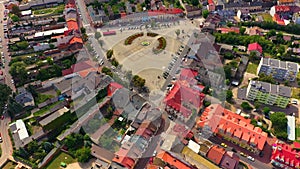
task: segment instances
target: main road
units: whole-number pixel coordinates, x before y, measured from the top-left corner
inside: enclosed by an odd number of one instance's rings
[[[0,158],[0,166],[2,166],[12,154],[13,150],[13,149],[8,131],[8,124],[9,124],[11,120],[8,114],[6,113],[4,113],[4,119],[0,121],[0,131],[3,142],[1,144],[2,154]],[[9,73],[9,65],[10,59],[8,55],[7,46],[7,44],[8,40],[4,38],[3,25],[4,24],[0,24],[0,36],[2,40],[2,47],[3,45],[2,52],[4,53],[5,59],[5,68],[3,72],[5,76],[5,83],[10,87],[11,87],[14,92],[16,91],[14,84],[11,83],[11,77]],[[5,8],[3,2],[0,2],[0,19],[3,23],[4,14],[3,12]]]

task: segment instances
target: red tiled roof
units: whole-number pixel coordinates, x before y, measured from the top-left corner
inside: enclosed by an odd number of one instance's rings
[[[182,113],[182,115],[186,118],[190,117],[191,113],[192,115],[192,110],[187,108],[184,106],[184,102],[192,104],[196,109],[199,109],[202,105],[205,95],[199,91],[188,87],[182,83],[178,82],[176,82],[173,87],[164,100],[164,101],[168,107],[169,106]]]
[[[75,37],[75,36],[70,40],[69,44],[80,43],[81,43],[82,45],[83,41],[80,37]]]
[[[212,0],[208,0],[208,4],[214,4],[214,1]]]
[[[82,71],[88,69],[92,68],[94,66],[91,61],[82,61],[84,62],[80,62],[75,64],[71,66],[71,68],[63,70],[62,69],[62,74],[63,76],[74,73]]]
[[[178,159],[174,157],[170,154],[167,152],[161,152],[163,153],[159,153],[157,156],[157,158],[159,158],[165,162],[172,166],[174,166],[179,169],[191,169],[191,167],[186,164]]]
[[[135,162],[132,158],[124,156],[115,156],[112,161],[113,161],[120,164],[129,169],[131,169],[135,164]],[[124,151],[125,151],[125,149],[121,149]]]
[[[108,87],[108,96],[112,96],[114,92],[118,89],[124,88],[123,87],[123,86],[115,82],[111,82]]]
[[[184,125],[180,124],[175,124],[173,128],[172,127],[172,132],[180,137],[185,138],[191,138],[193,137],[193,133]]]
[[[182,14],[183,12],[183,10],[178,8],[174,8],[170,9],[166,9],[154,10],[149,10],[148,12],[148,16],[154,16],[166,14]]]
[[[261,54],[263,52],[262,47],[256,42],[254,43],[252,43],[248,45],[248,51],[259,51]]]
[[[152,138],[153,133],[154,134],[150,129],[142,127],[139,127],[135,134],[136,135],[142,136],[146,139],[148,140],[151,136]]]
[[[234,32],[238,34],[240,32],[239,29],[240,28],[234,27],[228,28],[222,27],[221,28],[217,28],[217,31],[221,31],[221,33],[225,33]]]
[[[223,156],[225,153],[226,152],[225,149],[216,145],[214,146],[209,150],[207,154],[207,158],[208,158],[216,164],[219,165],[223,157]]]
[[[293,148],[293,145],[283,144],[278,143],[274,145],[276,146],[272,153],[271,159],[278,162],[291,167],[292,168],[296,168],[294,167],[299,166],[300,162],[300,152]]]
[[[184,80],[189,82],[190,84],[194,84],[198,81],[195,79],[195,75],[196,77],[198,73],[197,72],[197,71],[191,69],[183,68],[181,71],[179,79],[180,81],[184,81]]]
[[[290,11],[290,6],[286,6],[279,5],[275,6],[275,11],[278,12],[286,12]]]
[[[78,30],[78,24],[76,20],[68,20],[67,22],[67,26],[69,30],[70,30],[74,29],[72,30]]]
[[[224,133],[226,132],[243,140],[244,140],[249,143],[254,143],[252,144],[256,145],[259,150],[263,150],[265,144],[267,139],[267,133],[263,132],[261,129],[250,124],[251,120],[250,119],[246,119],[243,117],[226,109],[225,109],[219,104],[213,104],[205,109],[198,122],[197,123],[198,126],[204,128],[202,127],[206,126],[210,127],[213,132],[216,133],[222,132]]]

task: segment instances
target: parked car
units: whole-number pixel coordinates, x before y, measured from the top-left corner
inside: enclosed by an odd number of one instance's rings
[[[290,102],[293,104],[298,105],[298,100],[294,99]]]
[[[222,146],[225,148],[227,148],[227,145],[225,143],[221,143],[221,147]]]
[[[253,162],[256,160],[251,156],[248,156],[247,159]]]
[[[244,157],[248,157],[247,156],[245,153],[241,152],[240,151],[240,155]]]

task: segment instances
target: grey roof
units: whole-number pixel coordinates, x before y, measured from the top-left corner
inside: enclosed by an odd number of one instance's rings
[[[286,69],[292,71],[298,72],[299,71],[299,67],[297,63],[285,61],[277,60],[279,59],[266,58],[262,58],[261,63],[262,61],[262,65],[270,66],[275,68],[279,68]]]
[[[24,105],[26,103],[34,101],[34,99],[31,93],[27,91],[26,91],[24,92],[23,92],[15,97],[16,102],[22,105]]]
[[[268,93],[275,95],[276,95],[287,97],[291,97],[291,93],[292,91],[290,87],[283,86],[271,84],[269,83],[258,81],[250,81],[249,85],[251,85],[251,88],[256,88],[254,89],[259,90],[263,92]]]

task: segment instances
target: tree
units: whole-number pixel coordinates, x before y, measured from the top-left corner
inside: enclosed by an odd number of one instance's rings
[[[111,49],[106,52],[107,59],[111,59],[111,58],[113,55],[113,50]]]
[[[26,66],[24,62],[16,62],[12,64],[10,68],[10,71],[9,71],[12,76],[18,79],[22,82],[23,82],[27,79],[27,75]]]
[[[261,105],[261,103],[257,101],[255,101],[254,104],[255,109],[259,109]]]
[[[88,162],[91,157],[91,152],[90,148],[86,147],[84,147],[76,151],[75,155],[78,160],[78,162]]]
[[[240,27],[240,29],[239,30],[241,35],[245,35],[244,34],[246,30],[246,28],[244,27]]]
[[[1,90],[0,95],[0,114],[3,110],[4,105],[8,102],[9,96],[11,95],[12,91],[6,84],[0,84],[0,92]]]
[[[145,84],[145,79],[142,78],[137,75],[134,75],[131,82],[132,82],[132,84],[136,87],[142,88]]]
[[[65,22],[65,18],[63,17],[59,17],[57,21],[58,22]]]
[[[39,147],[38,143],[36,142],[38,141],[32,141],[27,145],[27,149],[30,154],[31,154],[36,151]]]
[[[17,5],[13,5],[12,8],[11,13],[19,17],[21,16],[21,12],[18,6]]]
[[[274,130],[274,133],[278,138],[285,139],[287,138],[287,121],[286,114],[282,112],[276,112],[270,115],[270,117],[271,123],[272,121],[272,126]]]
[[[224,55],[224,58],[227,59],[232,60],[234,58],[234,54],[230,52],[226,52]]]
[[[207,10],[203,10],[202,13],[203,18],[207,19],[206,18],[208,17],[209,13],[209,11]]]
[[[44,142],[42,145],[44,150],[47,152],[50,152],[52,150],[53,146],[50,142]]]
[[[234,93],[230,90],[227,90],[226,93],[226,99],[228,102],[232,100],[233,94]]]
[[[19,49],[23,50],[28,48],[29,44],[27,41],[20,41],[22,42],[17,42],[16,44]]]
[[[86,33],[86,29],[83,27],[80,28],[82,34],[85,34]]]
[[[177,38],[180,34],[180,29],[176,29],[178,30],[175,30],[175,34],[177,35]]]
[[[196,7],[199,5],[199,0],[191,0],[191,4]]]
[[[112,70],[106,67],[103,67],[101,72],[112,77],[113,75],[112,71],[110,71]]]
[[[114,57],[111,61],[111,64],[116,67],[120,64],[118,62]]]
[[[248,102],[242,102],[241,107],[245,110],[249,110],[253,109],[249,104]]]
[[[211,102],[204,100],[203,103],[204,107],[207,107],[211,105]]]
[[[52,58],[51,57],[47,57],[47,62],[49,65],[53,65],[54,62]]]
[[[18,16],[13,14],[11,17],[11,18],[13,22],[17,22],[21,20],[20,19]]]
[[[273,28],[272,30],[269,30],[266,35],[268,38],[273,37],[271,36],[276,36],[276,32]]]
[[[271,111],[269,107],[265,107],[263,108],[263,112],[265,115],[269,115],[270,111]]]
[[[96,32],[95,35],[96,40],[97,39],[101,38],[101,33],[100,32]]]

